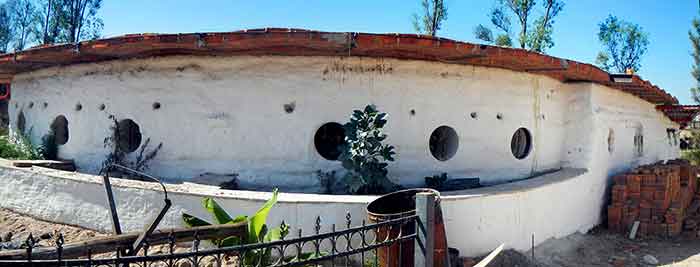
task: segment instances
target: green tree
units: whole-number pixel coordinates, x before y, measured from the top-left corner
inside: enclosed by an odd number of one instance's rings
[[[66,13],[63,7],[63,0],[39,0],[40,6],[40,12],[38,12],[38,20],[40,24],[38,28],[37,26],[35,36],[40,36],[39,40],[43,44],[52,44],[57,42],[61,33],[61,27],[64,22],[64,18]]]
[[[700,104],[700,18],[696,17],[692,20],[692,26],[688,33],[692,48],[691,54],[693,59],[693,64],[691,72],[692,77],[695,79],[696,85],[690,89],[692,98],[696,104]],[[690,141],[691,149],[683,152],[682,157],[689,160],[694,164],[698,164],[700,161],[700,151],[699,147],[700,141],[700,132],[696,131],[691,131]]]
[[[60,22],[62,28],[61,41],[66,42],[78,42],[82,40],[89,40],[99,38],[103,27],[103,23],[101,18],[97,17],[97,11],[101,8],[102,0],[60,0],[61,7]]]
[[[598,36],[599,40],[603,46],[603,51],[599,52],[596,60],[596,64],[607,71],[614,71],[620,73],[624,73],[630,70],[637,72],[641,66],[641,58],[646,53],[649,42],[647,33],[643,31],[642,27],[636,24],[621,20],[610,14],[603,22],[599,24],[599,31]]]
[[[415,30],[420,33],[432,36],[436,36],[438,30],[440,30],[444,21],[447,19],[447,7],[444,2],[444,0],[422,0],[421,7],[422,5],[422,11],[420,15],[416,13],[413,14],[413,25]]]
[[[7,2],[10,19],[14,37],[12,42],[14,48],[16,52],[22,50],[29,45],[28,44],[32,42],[34,38],[34,28],[37,24],[37,9],[33,2],[29,0],[11,0]]]
[[[691,89],[692,98],[696,103],[700,104],[700,19],[696,17],[692,22],[692,27],[688,34],[690,39],[693,50],[692,49],[693,64],[691,74],[696,82],[696,86]]]
[[[496,6],[490,11],[489,16],[491,23],[500,33],[494,37],[492,30],[481,24],[477,25],[474,31],[475,37],[481,40],[503,46],[512,46],[513,44],[511,25],[511,16],[514,16],[520,28],[517,34],[517,38],[520,48],[526,49],[538,52],[542,52],[554,46],[554,42],[552,38],[554,21],[555,17],[560,13],[564,6],[563,0],[542,0],[542,15],[532,20],[533,13],[536,9],[537,4],[537,0],[497,0]]]
[[[2,3],[0,6],[0,53],[4,53],[8,52],[10,41],[11,43],[12,37],[11,18],[9,13],[8,8],[6,3]]]

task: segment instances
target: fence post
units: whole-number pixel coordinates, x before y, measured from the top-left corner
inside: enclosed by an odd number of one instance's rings
[[[435,216],[435,204],[437,196],[433,193],[424,192],[416,194],[416,213],[418,217],[416,221],[416,233],[414,255],[414,263],[415,267],[433,267],[434,240]]]

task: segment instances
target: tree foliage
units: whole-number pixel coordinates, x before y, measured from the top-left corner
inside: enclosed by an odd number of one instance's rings
[[[415,30],[420,33],[432,36],[436,36],[438,30],[440,30],[444,21],[447,19],[447,7],[444,2],[444,0],[422,0],[421,5],[422,7],[421,14],[414,13],[413,18],[413,25]]]
[[[692,22],[692,27],[688,34],[690,39],[693,50],[692,49],[693,64],[691,74],[696,82],[696,86],[691,89],[692,98],[696,103],[700,104],[700,19],[696,17]]]
[[[29,0],[9,0],[7,5],[10,16],[11,26],[14,38],[13,39],[13,47],[15,51],[23,50],[30,42],[34,41],[34,30],[37,20],[36,14],[37,10],[34,2]]]
[[[84,40],[95,39],[99,37],[103,27],[103,21],[96,15],[102,4],[102,0],[9,0],[0,11],[0,49],[7,51],[6,47],[11,46],[16,52],[34,44],[73,43]]]
[[[643,31],[641,26],[620,19],[610,14],[599,26],[598,38],[603,46],[603,50],[597,55],[596,64],[607,71],[614,71],[620,73],[626,73],[628,69],[637,72],[641,66],[641,58],[646,53],[649,42],[647,33]]]
[[[10,14],[8,11],[7,3],[2,3],[0,6],[0,53],[5,53],[8,51],[10,42],[11,42],[13,36],[11,24],[12,22]]]
[[[542,11],[542,15],[533,20],[534,12],[537,8],[537,0],[497,0],[496,6],[490,11],[489,16],[491,24],[500,32],[495,36],[491,29],[481,24],[477,25],[474,31],[475,37],[486,42],[509,47],[513,45],[513,41],[512,34],[517,34],[518,47],[538,52],[544,52],[555,45],[552,39],[554,20],[564,7],[563,0],[543,0],[541,5]],[[518,31],[514,33],[512,29],[511,17],[514,17],[519,26]]]

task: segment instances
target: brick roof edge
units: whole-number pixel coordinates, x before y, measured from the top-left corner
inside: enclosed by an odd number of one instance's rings
[[[0,55],[0,78],[6,80],[19,73],[50,67],[121,59],[176,55],[274,55],[297,56],[348,56],[383,57],[400,59],[423,60],[447,63],[491,67],[538,74],[548,76],[563,82],[590,82],[605,85],[637,96],[651,103],[669,105],[678,104],[678,100],[657,86],[633,74],[631,82],[624,83],[612,81],[610,73],[590,64],[578,62],[520,49],[470,43],[416,34],[384,34],[341,32],[324,32],[299,29],[265,28],[228,32],[193,33],[177,34],[129,34],[121,36],[71,44],[63,44],[34,47],[20,52]]]

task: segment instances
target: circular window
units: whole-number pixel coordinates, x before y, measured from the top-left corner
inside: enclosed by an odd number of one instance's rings
[[[433,157],[440,161],[444,161],[448,160],[453,157],[456,153],[458,148],[459,143],[459,139],[457,134],[455,130],[448,126],[440,126],[433,131],[430,137],[429,142],[429,148],[431,153]]]
[[[21,110],[20,110],[17,116],[17,120],[16,125],[20,133],[24,134],[26,126],[26,119],[23,111]]]
[[[67,120],[64,115],[58,115],[54,120],[51,125],[51,129],[55,137],[55,141],[57,145],[62,145],[66,144],[69,139],[68,121]]]
[[[125,119],[120,121],[119,121],[116,129],[118,149],[124,152],[129,153],[134,152],[140,146],[142,137],[139,125],[130,119]]]
[[[341,154],[341,147],[345,142],[345,133],[344,128],[341,124],[334,122],[329,122],[321,126],[316,132],[314,137],[314,141],[315,147],[318,153],[324,158],[328,160],[337,160]]]
[[[532,138],[530,133],[527,129],[523,128],[519,128],[514,134],[511,141],[511,151],[515,158],[519,159],[523,159],[527,157],[530,153],[531,149]]]

